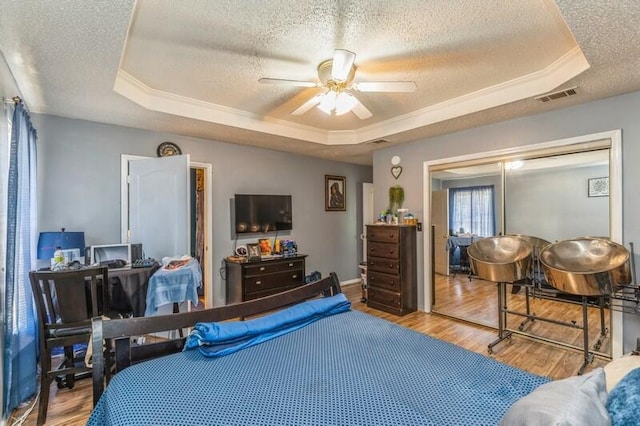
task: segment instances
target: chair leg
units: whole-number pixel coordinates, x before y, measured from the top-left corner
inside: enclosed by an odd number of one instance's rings
[[[68,368],[73,368],[75,363],[75,357],[73,345],[69,347],[65,347],[64,350],[65,357],[63,365]],[[72,389],[75,383],[75,374],[67,374],[66,377],[65,384],[67,388]]]
[[[48,349],[40,354],[41,358],[40,389],[40,394],[38,412],[37,425],[43,425],[46,421],[49,397],[50,390],[50,386],[52,382],[52,378],[48,374],[51,369],[51,354]]]

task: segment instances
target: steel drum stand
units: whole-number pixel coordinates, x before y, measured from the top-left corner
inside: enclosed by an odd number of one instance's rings
[[[497,282],[498,296],[498,338],[488,345],[488,353],[493,355],[493,348],[504,340],[511,338],[513,334],[516,334],[570,348],[582,350],[584,355],[584,362],[576,374],[581,375],[589,364],[593,361],[594,355],[589,349],[588,332],[588,296],[582,296],[582,317],[583,322],[582,326],[578,325],[574,322],[568,323],[538,316],[530,312],[528,289],[532,284],[524,284],[526,291],[526,313],[508,310],[507,299],[506,282]],[[543,321],[576,329],[583,329],[583,345],[582,347],[532,334],[523,331],[527,323],[537,320]],[[599,337],[595,344],[593,350],[596,351],[600,349],[603,340],[607,335],[604,312],[604,300],[603,296],[599,296],[599,303],[601,327],[601,332]],[[519,330],[515,330],[507,328],[507,315],[509,314],[525,317],[527,319],[521,323]]]
[[[507,310],[506,291],[506,284],[508,283],[502,282],[497,283],[498,297],[498,339],[495,340],[488,345],[488,352],[490,355],[493,354],[493,347],[505,340],[511,338],[514,332],[506,329],[507,318],[508,308]]]

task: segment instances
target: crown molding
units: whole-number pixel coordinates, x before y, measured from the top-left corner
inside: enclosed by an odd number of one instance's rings
[[[194,119],[326,145],[353,145],[387,137],[417,128],[539,95],[554,89],[583,72],[590,67],[580,48],[577,46],[545,68],[527,75],[414,111],[404,115],[353,130],[329,131],[280,119],[267,118],[240,110],[151,88],[122,69],[118,71],[114,86],[114,91],[147,109]]]
[[[550,91],[568,81],[586,70],[590,67],[580,48],[576,46],[560,58],[542,70],[442,102],[424,108],[387,121],[359,129],[360,139],[364,141],[373,140],[476,112],[535,96]],[[386,131],[386,135],[381,134]]]

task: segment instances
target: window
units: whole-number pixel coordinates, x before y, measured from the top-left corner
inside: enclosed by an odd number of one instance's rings
[[[484,186],[478,186],[462,188],[453,188],[449,189],[449,222],[452,233],[471,233],[479,236],[486,237],[495,235],[494,185],[486,185]]]

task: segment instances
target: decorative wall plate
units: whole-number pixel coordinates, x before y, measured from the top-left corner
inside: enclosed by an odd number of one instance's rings
[[[157,148],[157,156],[160,157],[179,155],[182,154],[181,150],[175,143],[169,142],[162,142]]]

